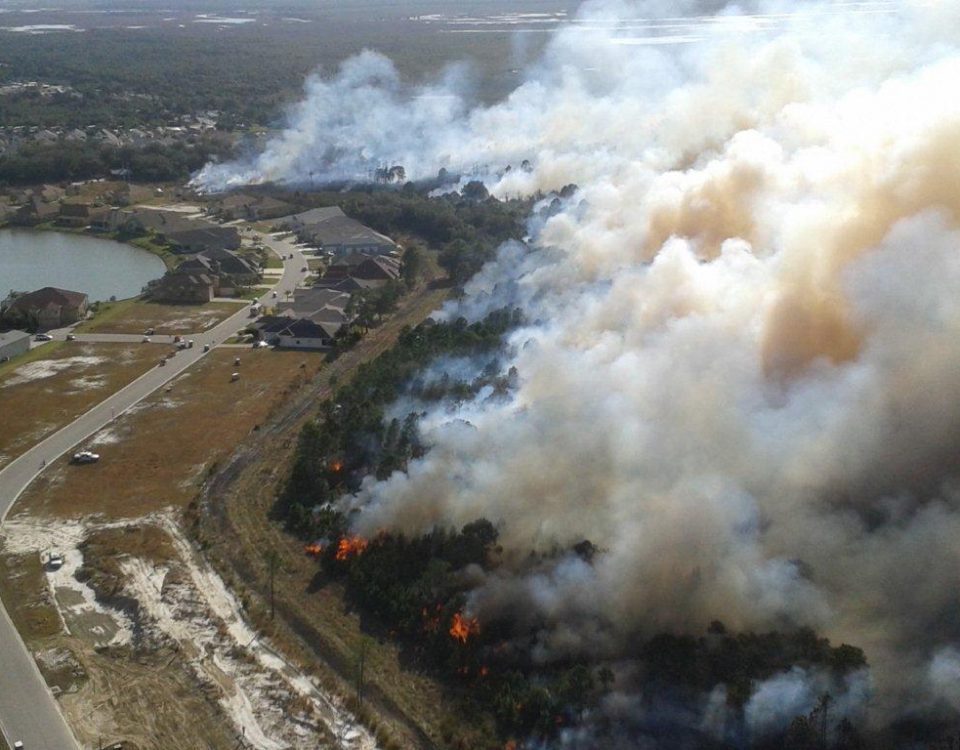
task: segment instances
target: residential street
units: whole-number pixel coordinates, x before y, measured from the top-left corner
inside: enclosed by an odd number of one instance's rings
[[[203,345],[210,344],[211,348],[231,337],[250,321],[248,307],[244,304],[235,314],[209,330],[188,336],[195,341],[194,347],[179,351],[162,367],[153,368],[82,415],[12,462],[0,472],[0,523],[6,517],[16,499],[44,467],[79,444],[128,409],[177,376],[204,356]],[[16,740],[23,741],[26,750],[77,750],[78,746],[53,697],[5,610],[0,606],[0,729],[11,748]],[[308,264],[303,255],[292,243],[264,236],[263,241],[284,258],[283,276],[273,289],[281,296],[295,288],[307,274],[300,270]],[[77,341],[140,341],[141,336],[97,334],[77,334]],[[171,343],[173,337],[158,336],[153,339],[156,343]],[[262,302],[270,304],[272,290],[261,297]]]

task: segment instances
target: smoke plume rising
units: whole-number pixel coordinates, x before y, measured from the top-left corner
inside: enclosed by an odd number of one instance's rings
[[[499,525],[506,563],[474,588],[468,612],[481,618],[524,611],[542,625],[536,655],[545,661],[583,653],[616,655],[625,640],[666,630],[700,632],[714,618],[736,629],[809,624],[831,638],[864,647],[873,669],[872,718],[958,704],[960,486],[956,461],[960,440],[960,100],[951,94],[960,74],[960,3],[821,3],[796,11],[783,2],[728,6],[712,16],[676,19],[678,39],[648,35],[649,4],[585,4],[576,22],[558,32],[522,86],[497,106],[470,109],[452,72],[432,86],[407,91],[385,59],[365,52],[330,79],[313,78],[286,131],[251,163],[210,166],[197,179],[209,188],[260,180],[292,182],[363,177],[373,165],[399,163],[415,178],[480,166],[494,195],[533,194],[576,182],[580,190],[545,222],[531,222],[531,246],[507,245],[443,314],[474,319],[502,305],[520,306],[532,323],[512,333],[502,369],[517,368],[517,385],[509,399],[479,399],[429,414],[422,424],[427,456],[381,483],[370,478],[343,506],[357,510],[354,529],[367,535],[385,527],[417,532],[485,517]],[[812,692],[793,672],[756,693],[751,711],[761,725],[777,689],[805,706]],[[531,571],[526,556],[587,538],[602,550],[589,565],[573,555]],[[501,170],[527,158],[532,169]]]

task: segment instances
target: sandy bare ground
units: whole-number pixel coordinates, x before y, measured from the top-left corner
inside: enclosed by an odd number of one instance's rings
[[[62,705],[80,740],[91,745],[104,736],[132,741],[138,747],[168,747],[179,739],[172,718],[178,716],[189,726],[196,722],[182,713],[190,704],[168,712],[180,690],[168,687],[195,685],[196,694],[215,704],[216,710],[204,712],[204,731],[211,739],[218,734],[260,750],[301,750],[327,745],[352,750],[373,750],[377,744],[366,730],[356,723],[337,698],[326,693],[315,679],[290,664],[244,620],[242,604],[195,551],[180,530],[172,508],[136,521],[70,520],[40,520],[22,515],[9,521],[4,530],[4,553],[12,555],[63,555],[63,567],[45,570],[45,582],[62,619],[62,632],[41,644],[31,644],[53,672],[61,662],[77,663],[89,680],[62,695]],[[148,683],[158,682],[149,692],[131,688],[142,678],[145,664],[153,667]],[[147,718],[144,711],[153,699],[165,707]],[[150,536],[138,534],[150,526]],[[130,715],[146,722],[130,722]]]

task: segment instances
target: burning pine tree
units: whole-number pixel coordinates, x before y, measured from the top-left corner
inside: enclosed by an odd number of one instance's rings
[[[465,644],[471,636],[479,634],[480,630],[479,623],[476,618],[467,618],[457,611],[453,616],[449,633],[451,637]]]

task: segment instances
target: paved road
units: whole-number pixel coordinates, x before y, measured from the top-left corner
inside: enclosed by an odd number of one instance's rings
[[[249,310],[245,305],[240,311],[208,331],[192,335],[196,346],[179,352],[163,367],[155,367],[106,399],[5,467],[0,473],[0,523],[5,518],[16,499],[42,469],[42,462],[48,463],[72,449],[126,410],[178,375],[204,356],[203,344],[214,345],[232,336],[249,322]],[[26,750],[77,750],[79,746],[25,646],[5,610],[0,605],[0,729],[11,747],[16,740],[23,740]],[[281,298],[287,290],[293,290],[305,275],[301,270],[306,264],[305,258],[291,243],[264,237],[265,242],[284,257],[284,273],[275,288]],[[260,299],[266,303],[273,297],[269,292]]]

